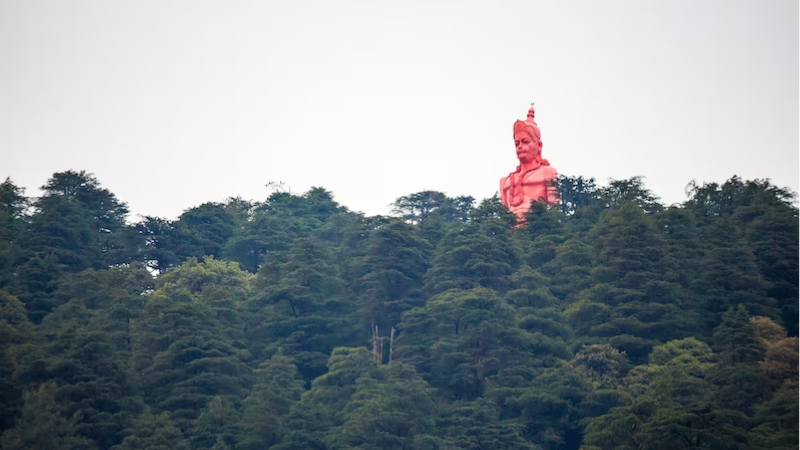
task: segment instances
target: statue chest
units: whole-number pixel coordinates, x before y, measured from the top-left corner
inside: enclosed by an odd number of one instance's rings
[[[533,199],[547,199],[547,186],[548,178],[544,170],[533,170],[524,174],[512,173],[506,179],[503,185],[503,189],[506,197],[512,207],[523,205],[527,207]]]

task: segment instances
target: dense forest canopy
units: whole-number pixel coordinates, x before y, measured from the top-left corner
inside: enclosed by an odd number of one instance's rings
[[[522,227],[496,197],[480,200],[425,191],[396,199],[392,216],[364,216],[335,202],[330,192],[318,187],[300,195],[278,190],[260,202],[238,198],[192,207],[175,220],[153,217],[130,218],[126,205],[86,171],[55,173],[35,199],[8,179],[0,187],[0,443],[1,449],[277,449],[550,449],[786,449],[798,446],[798,210],[794,193],[762,180],[732,178],[723,183],[690,184],[683,204],[662,205],[640,178],[613,180],[604,186],[584,177],[559,177],[557,208],[534,203]]]

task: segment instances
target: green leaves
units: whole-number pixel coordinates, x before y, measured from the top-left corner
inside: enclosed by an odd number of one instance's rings
[[[451,231],[443,237],[436,249],[432,267],[426,275],[425,289],[432,294],[443,292],[449,289],[468,289],[480,286],[503,292],[509,288],[510,276],[520,264],[519,256],[508,237],[508,229],[502,228],[497,221],[491,221],[483,224],[479,223],[469,224]]]
[[[451,198],[440,192],[432,191],[423,191],[411,195],[400,197],[392,204],[393,208],[393,213],[398,214],[404,220],[413,223],[420,223],[428,219],[435,214],[448,222],[458,221],[465,222],[467,221],[475,199],[471,197],[466,196]]]
[[[559,178],[560,209],[534,203],[522,227],[495,196],[481,201],[429,191],[403,196],[394,203],[398,217],[366,216],[346,210],[322,187],[297,195],[279,190],[260,202],[235,198],[190,208],[177,221],[148,216],[137,224],[125,225],[126,207],[90,174],[70,171],[53,175],[42,198],[31,202],[10,180],[0,185],[0,420],[2,448],[225,449],[545,449],[788,448],[797,437],[797,245],[798,216],[792,193],[759,180],[693,187],[689,201],[664,209],[639,177],[598,186],[588,178]],[[383,360],[368,351],[373,325],[383,337]]]
[[[56,402],[57,385],[52,382],[41,385],[38,389],[27,392],[25,396],[25,402],[20,421],[15,428],[6,431],[0,439],[3,449],[18,450],[28,449],[33,450],[43,450],[56,448],[71,450],[90,450],[94,448],[93,442],[89,439],[76,435],[75,425],[76,419],[68,420],[63,416],[61,406]]]
[[[749,315],[742,304],[735,308],[731,307],[722,317],[722,323],[716,328],[713,336],[715,349],[726,362],[731,364],[752,363],[762,359],[765,350],[757,339]]]
[[[628,371],[630,368],[630,364],[625,355],[608,345],[592,345],[582,347],[581,349],[569,363],[570,366],[582,372],[595,386],[603,388],[609,388],[615,386]]]

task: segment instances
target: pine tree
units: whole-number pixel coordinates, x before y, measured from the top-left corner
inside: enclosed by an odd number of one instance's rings
[[[587,208],[597,201],[597,197],[599,193],[594,178],[570,177],[563,175],[559,175],[557,182],[557,188],[559,196],[559,209],[564,216],[573,216],[580,209]]]
[[[764,349],[755,334],[749,315],[742,304],[735,308],[731,307],[722,317],[722,323],[715,329],[713,337],[713,348],[719,353],[720,363],[710,375],[710,380],[720,388],[715,396],[716,401],[724,408],[733,409],[745,412],[751,411],[754,405],[763,399],[766,394],[766,380],[763,373],[758,368],[758,362],[764,358]]]
[[[14,267],[24,253],[19,241],[24,237],[27,225],[30,203],[30,199],[24,196],[25,189],[15,185],[8,177],[0,186],[0,289],[7,287],[13,280],[12,274]]]
[[[279,443],[288,430],[283,426],[283,420],[288,414],[292,406],[297,402],[304,391],[302,379],[291,359],[281,354],[278,354],[261,364],[255,372],[255,380],[251,393],[242,401],[242,417],[240,438],[236,448],[245,450],[252,449],[268,448]]]
[[[497,404],[487,399],[479,399],[472,402],[457,402],[444,415],[439,426],[445,433],[445,448],[454,448],[470,450],[476,450],[488,448],[501,450],[506,449],[527,449],[532,450],[536,448],[524,439],[519,428],[512,423],[505,423],[499,419]]]
[[[489,389],[495,387],[517,387],[532,379],[537,371],[554,363],[556,357],[567,356],[563,341],[538,333],[530,333],[517,327],[514,318],[514,310],[493,291],[485,288],[476,288],[469,290],[451,290],[429,299],[424,307],[414,309],[407,313],[398,327],[399,333],[395,353],[397,360],[411,364],[435,387],[441,389],[454,399],[472,400],[481,396]]]
[[[140,414],[124,432],[124,440],[118,445],[111,447],[111,450],[190,450],[189,446],[185,440],[183,434],[171,419],[169,412],[163,412],[158,415],[153,415],[148,407]]]
[[[238,315],[246,299],[249,275],[239,269],[236,263],[218,261],[208,258],[201,263],[193,259],[161,276],[158,289],[149,295],[141,320],[137,321],[135,335],[139,343],[136,366],[142,375],[147,401],[157,412],[168,411],[184,433],[192,427],[202,407],[215,397],[238,402],[244,397],[251,381],[251,369],[246,365],[252,357],[246,348]],[[220,298],[223,286],[228,298]]]
[[[393,221],[371,232],[364,243],[362,252],[351,257],[346,270],[348,278],[352,279],[350,290],[358,295],[362,327],[366,328],[373,324],[384,330],[388,330],[399,322],[402,314],[413,307],[421,305],[424,301],[421,292],[423,277],[429,265],[430,251],[428,243],[420,238],[415,228],[401,221]]]
[[[357,329],[346,327],[352,306],[343,302],[341,295],[343,291],[343,281],[338,275],[331,252],[324,244],[314,238],[299,238],[291,249],[286,252],[284,261],[265,264],[258,273],[256,282],[259,292],[249,306],[253,314],[248,335],[251,347],[256,354],[271,355],[280,346],[285,354],[293,358],[305,380],[309,382],[324,373],[328,356],[334,347],[350,344],[352,335],[366,336]]]
[[[713,337],[714,348],[719,354],[723,362],[730,364],[753,363],[763,359],[764,349],[757,340],[750,316],[744,306],[740,304],[736,308],[731,307],[722,315],[722,323],[715,329]]]
[[[397,214],[405,221],[417,224],[421,224],[433,216],[436,215],[446,222],[452,222],[457,221],[466,222],[475,200],[471,197],[465,196],[452,198],[448,197],[443,193],[434,191],[423,191],[398,198],[393,204],[393,213]]]
[[[0,443],[4,449],[15,450],[49,450],[54,448],[69,450],[92,450],[97,448],[90,439],[76,436],[73,421],[64,417],[64,412],[56,400],[57,385],[51,382],[41,385],[38,389],[30,391],[25,394],[24,405],[20,421],[16,427],[5,431],[0,439]]]
[[[180,261],[193,257],[213,256],[219,258],[222,254],[222,249],[228,239],[232,237],[237,226],[236,219],[223,204],[215,203],[207,203],[190,209],[183,213],[173,225],[176,233],[176,249]]]
[[[705,302],[711,311],[720,315],[729,308],[738,304],[743,304],[751,314],[765,316],[780,321],[780,311],[775,300],[768,296],[768,284],[762,277],[755,262],[755,257],[746,242],[741,239],[733,221],[727,218],[718,218],[703,228],[703,233],[707,246],[701,269],[702,277],[696,284],[694,289],[705,298]],[[714,316],[712,323],[717,323]]]
[[[436,409],[431,389],[412,368],[401,363],[394,363],[380,367],[376,371],[357,379],[354,393],[342,411],[342,425],[332,428],[327,440],[331,448],[396,449],[416,449],[420,442],[436,442],[435,438],[431,436]]]
[[[200,412],[197,420],[190,432],[191,437],[190,441],[195,448],[210,448],[215,449],[230,448],[229,446],[234,444],[239,433],[238,429],[240,414],[229,399],[216,395],[208,400]]]
[[[756,407],[754,418],[755,425],[749,437],[752,448],[759,450],[797,448],[798,425],[800,421],[798,415],[798,398],[800,394],[795,371],[795,379],[787,382],[780,388],[770,400]]]
[[[519,266],[520,260],[516,250],[509,239],[509,230],[502,219],[490,218],[480,220],[452,230],[443,237],[436,248],[432,265],[425,277],[425,290],[431,294],[443,292],[449,289],[468,289],[481,286],[502,292],[508,289],[511,275]]]
[[[533,202],[527,214],[524,229],[528,233],[530,243],[524,251],[525,259],[531,267],[538,268],[553,261],[556,257],[556,248],[565,241],[566,227],[563,215],[559,212],[549,209],[547,205],[536,202]]]
[[[327,364],[328,372],[314,380],[311,389],[303,394],[299,402],[294,404],[284,423],[285,434],[281,443],[273,448],[277,450],[299,450],[303,449],[326,450],[328,446],[328,436],[332,429],[342,425],[342,416],[338,413],[344,409],[357,389],[356,383],[359,378],[370,375],[377,370],[377,366],[366,348],[352,348],[338,347],[333,350]]]
[[[16,418],[22,406],[22,388],[14,377],[21,351],[33,340],[31,325],[28,321],[24,305],[14,296],[0,289],[0,435],[5,430],[13,427]]]

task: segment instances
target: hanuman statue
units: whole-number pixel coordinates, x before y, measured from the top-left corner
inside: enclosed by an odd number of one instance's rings
[[[557,177],[557,171],[547,160],[542,157],[542,148],[541,133],[534,119],[535,112],[532,103],[526,121],[517,120],[514,124],[513,133],[517,156],[519,163],[515,171],[500,179],[500,194],[502,203],[515,213],[520,221],[524,221],[524,215],[530,207],[533,200],[553,205],[558,202],[558,194],[552,184]]]

